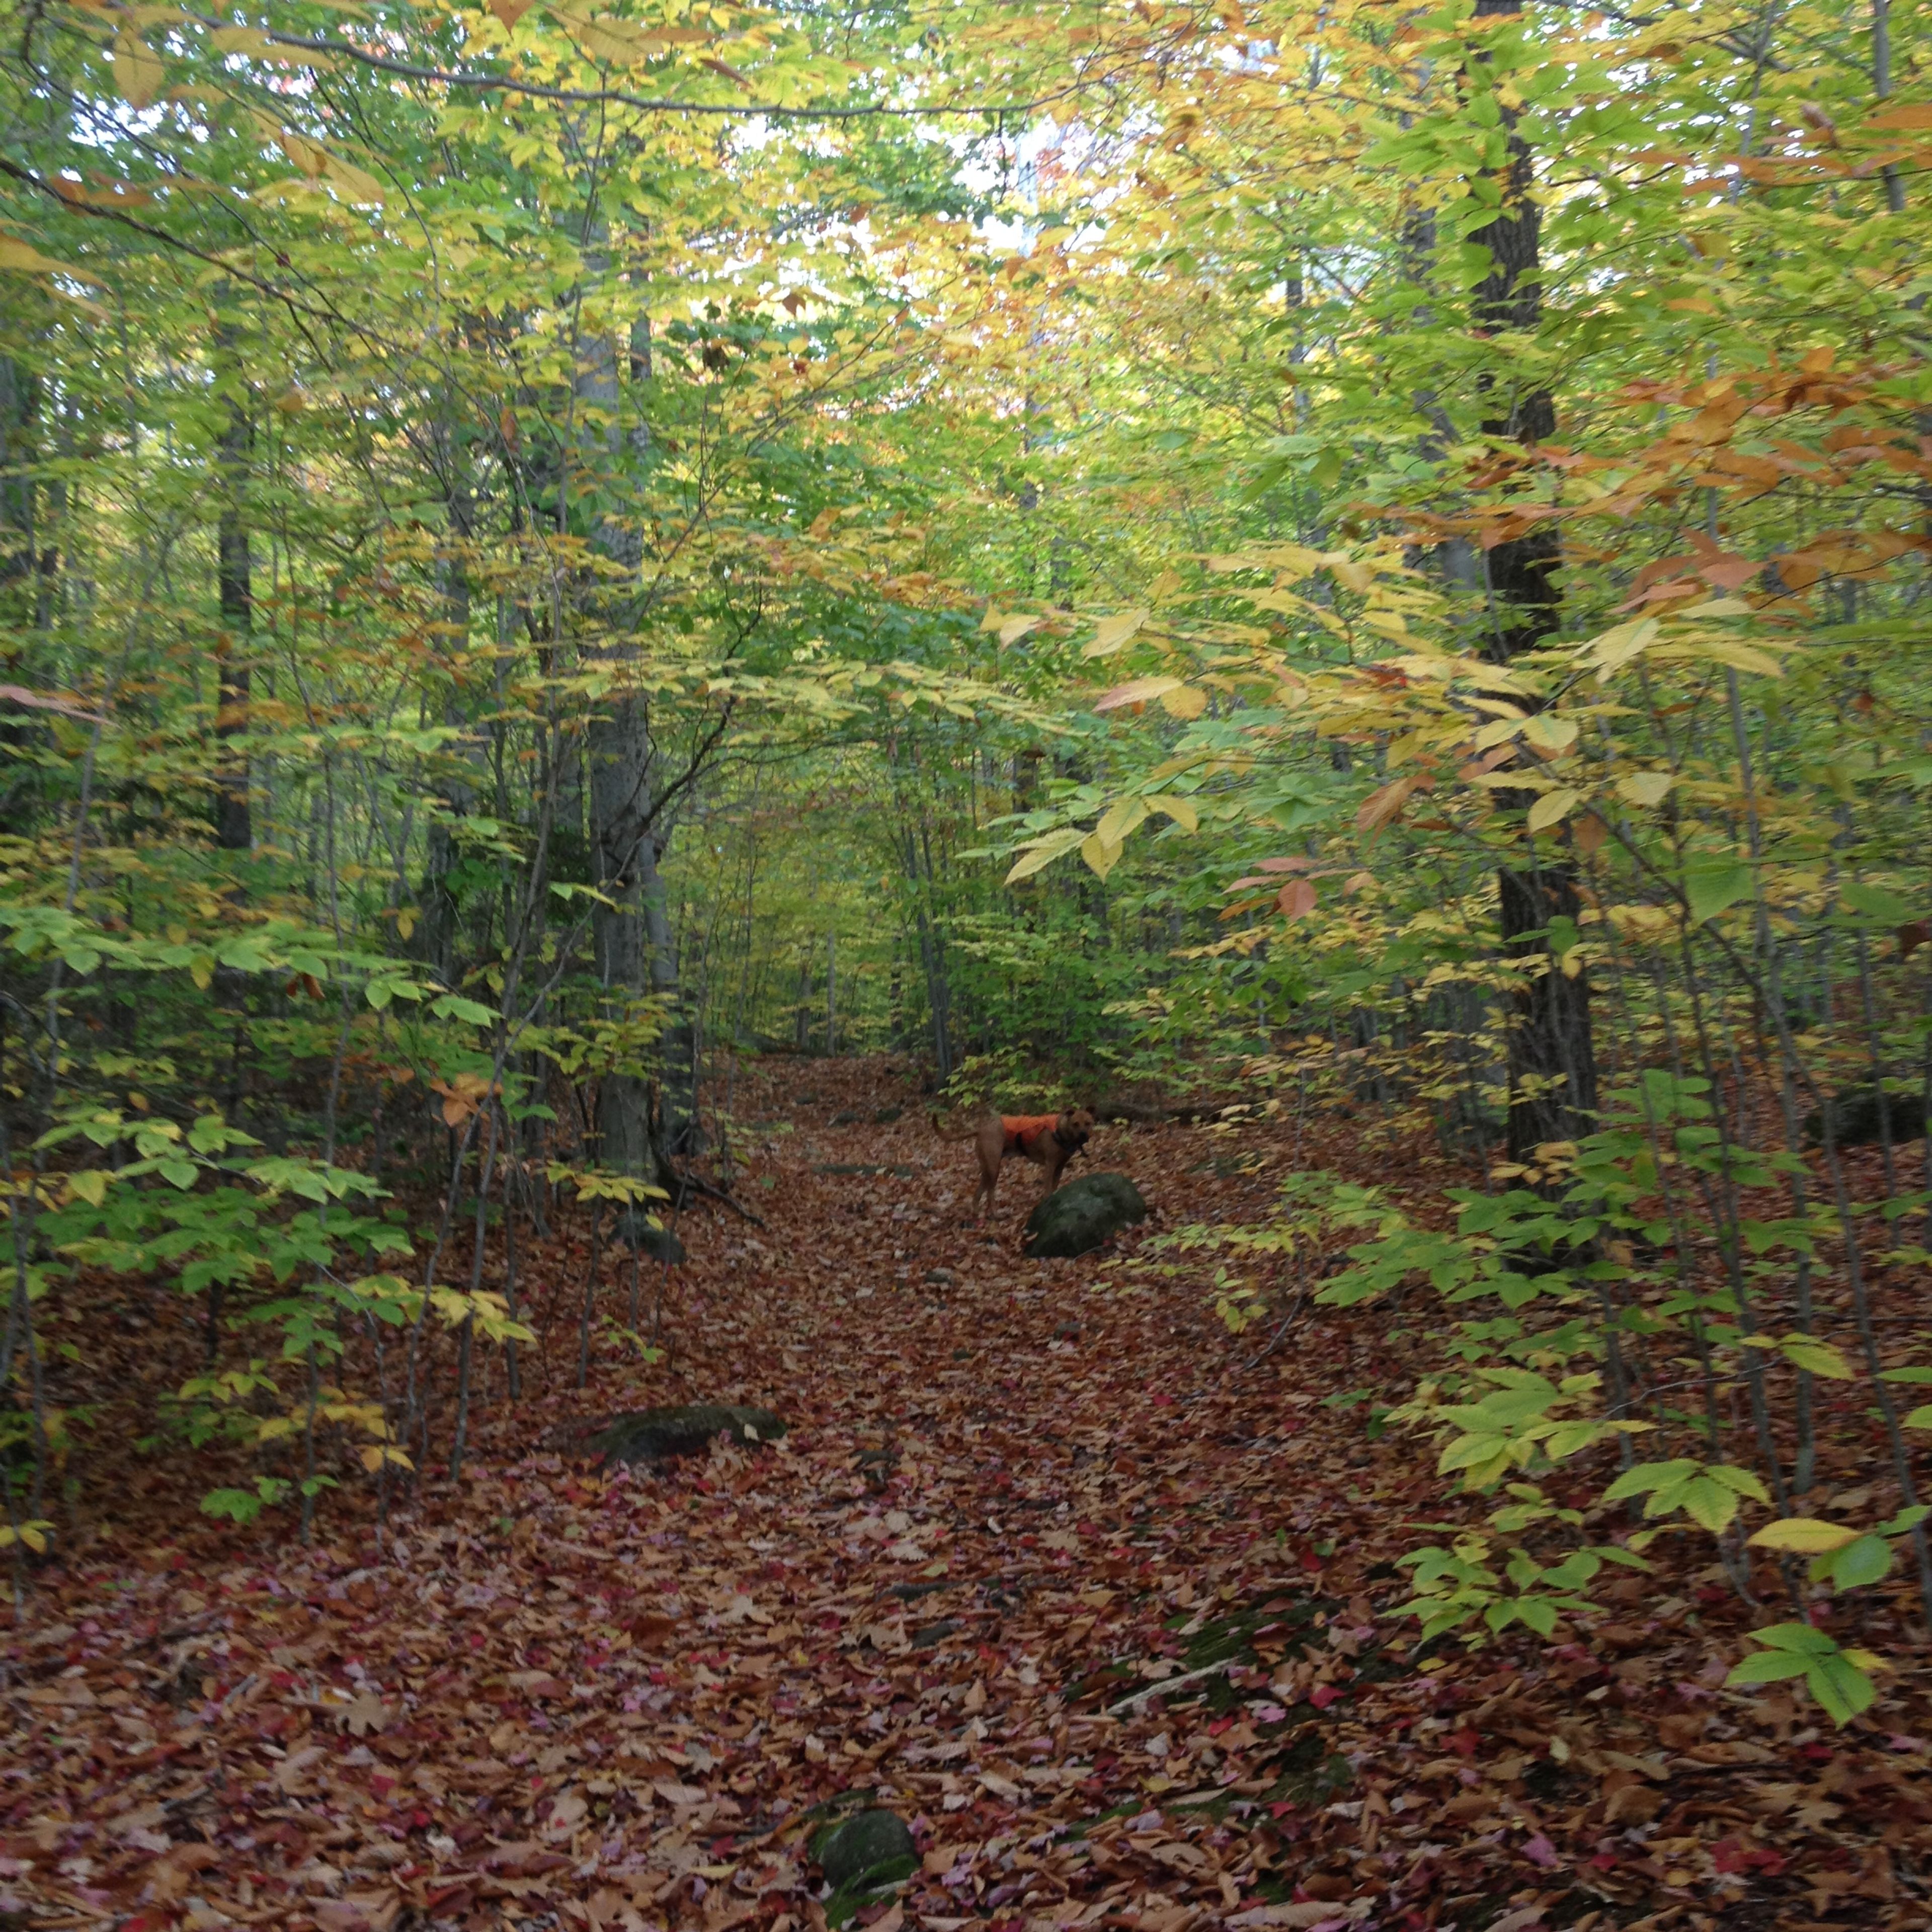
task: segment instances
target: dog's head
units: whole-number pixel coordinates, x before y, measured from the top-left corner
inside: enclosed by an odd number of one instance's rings
[[[1095,1124],[1095,1117],[1089,1109],[1081,1108],[1060,1113],[1056,1118],[1054,1133],[1059,1143],[1070,1151],[1085,1147]]]

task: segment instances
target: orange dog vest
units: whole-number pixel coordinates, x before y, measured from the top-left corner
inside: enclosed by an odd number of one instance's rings
[[[1018,1152],[1031,1159],[1042,1138],[1056,1130],[1058,1114],[1035,1117],[1002,1117],[1004,1153]]]

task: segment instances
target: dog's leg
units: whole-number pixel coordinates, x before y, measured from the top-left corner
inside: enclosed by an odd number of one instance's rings
[[[1004,1153],[1004,1132],[996,1121],[982,1122],[976,1132],[975,1143],[981,1178],[975,1196],[975,1206],[982,1221],[992,1210]]]

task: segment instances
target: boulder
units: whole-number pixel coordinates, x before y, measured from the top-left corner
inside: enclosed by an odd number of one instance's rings
[[[1834,1143],[1839,1147],[1880,1144],[1888,1136],[1892,1144],[1900,1145],[1925,1138],[1928,1128],[1921,1093],[1886,1090],[1870,1084],[1852,1088],[1832,1098],[1829,1102]],[[1807,1138],[1815,1144],[1823,1139],[1824,1121],[1821,1112],[1814,1112],[1803,1123]]]
[[[650,1463],[704,1452],[720,1433],[746,1443],[770,1442],[786,1434],[787,1424],[773,1412],[761,1408],[729,1405],[693,1404],[646,1410],[615,1418],[590,1440],[589,1448],[609,1462]]]
[[[628,1210],[618,1217],[613,1230],[613,1242],[634,1249],[643,1256],[658,1262],[681,1265],[686,1259],[686,1251],[679,1237],[670,1230],[652,1223],[647,1216],[634,1210]]]
[[[1116,1172],[1085,1174],[1041,1199],[1028,1216],[1024,1252],[1033,1258],[1069,1258],[1090,1252],[1122,1229],[1145,1218],[1148,1210],[1138,1190],[1128,1178]]]
[[[918,1853],[912,1832],[904,1820],[890,1810],[876,1809],[859,1811],[820,1834],[813,1844],[813,1853],[834,1891],[847,1893],[884,1885],[910,1876],[917,1864]]]

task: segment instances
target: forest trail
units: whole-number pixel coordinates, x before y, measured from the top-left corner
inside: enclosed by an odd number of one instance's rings
[[[44,1588],[12,1643],[11,1803],[0,1886],[33,1925],[545,1928],[801,1927],[826,1921],[807,1848],[825,1818],[870,1803],[913,1823],[921,1863],[909,1886],[860,1904],[874,1928],[1250,1926],[1618,1925],[1707,1893],[1766,1904],[1786,1860],[1739,1825],[1698,1826],[1715,1778],[1792,1776],[1759,1738],[1716,1721],[1702,1637],[1671,1664],[1672,1630],[1417,1667],[1404,1659],[1414,1627],[1373,1618],[1400,1597],[1410,1473],[1335,1396],[1377,1335],[1304,1315],[1280,1349],[1222,1330],[1184,1256],[1030,1263],[1003,1241],[1036,1183],[1030,1171],[1003,1182],[1000,1234],[969,1226],[972,1150],[935,1138],[911,1084],[873,1064],[802,1063],[740,1089],[739,1118],[758,1124],[738,1180],[764,1229],[710,1208],[684,1223],[692,1253],[664,1314],[669,1360],[572,1386],[583,1248],[554,1244],[524,1403],[490,1402],[473,1461],[454,1490],[436,1471],[381,1537],[359,1502],[331,1498],[315,1548],[208,1526],[159,1480]],[[1106,1129],[1086,1166],[1132,1174],[1162,1220],[1256,1218],[1290,1153],[1288,1132]],[[589,1417],[691,1399],[770,1405],[790,1425],[782,1443],[606,1478],[556,1446]],[[1660,1750],[1698,1752],[1673,1853],[1646,1846],[1672,1774]],[[1848,1762],[1798,1734],[1798,1774]],[[1727,1926],[1804,1923],[1734,1912]],[[1789,1700],[1765,1723],[1792,1738]]]

